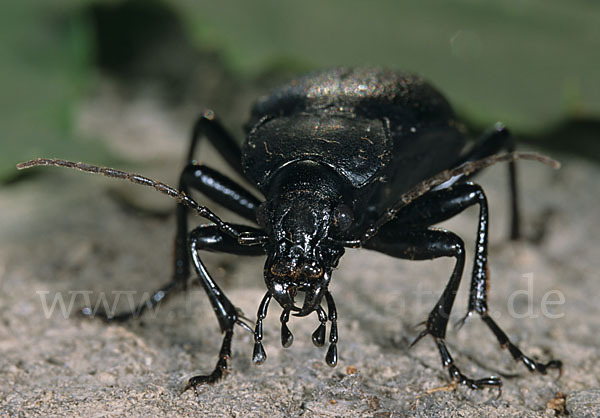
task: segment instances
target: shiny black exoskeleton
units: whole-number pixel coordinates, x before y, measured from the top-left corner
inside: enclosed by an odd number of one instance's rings
[[[470,148],[462,126],[444,97],[419,77],[376,69],[335,69],[299,78],[256,102],[247,129],[247,137],[241,148],[209,111],[204,113],[194,127],[187,166],[182,172],[179,191],[139,175],[58,160],[39,160],[21,165],[64,165],[129,180],[153,187],[178,199],[174,278],[137,312],[161,301],[172,289],[185,287],[190,275],[190,258],[213,307],[224,336],[216,368],[210,375],[192,377],[186,388],[219,380],[227,369],[235,323],[249,330],[236,308],[210,276],[201,259],[201,251],[215,251],[241,255],[267,255],[263,276],[267,290],[257,312],[253,361],[261,364],[267,357],[262,345],[262,324],[272,298],[281,306],[281,342],[287,348],[294,339],[286,324],[290,315],[303,317],[315,312],[321,323],[311,338],[318,347],[325,343],[327,321],[331,322],[326,362],[333,367],[337,362],[337,311],[329,288],[332,272],[347,247],[362,247],[400,258],[418,260],[452,256],[457,262],[444,291],[425,322],[425,328],[416,341],[430,334],[438,346],[442,361],[454,381],[476,388],[502,385],[498,376],[474,380],[463,375],[455,365],[444,341],[449,317],[464,268],[465,253],[463,240],[451,232],[430,227],[478,204],[479,219],[467,317],[476,311],[515,360],[521,360],[530,370],[545,373],[548,368],[561,368],[560,360],[541,364],[522,354],[488,314],[486,298],[487,278],[488,206],[482,187],[469,181],[471,174],[499,160],[509,161],[513,213],[512,236],[518,236],[518,227],[514,160],[528,155],[514,153],[497,156],[499,150],[512,151],[512,140],[507,130],[498,124]],[[193,161],[199,138],[206,136],[231,167],[254,184],[264,199],[206,165]],[[257,226],[226,223],[187,196],[195,189],[253,223]],[[189,231],[187,215],[190,207],[213,222]],[[125,320],[133,315],[124,313],[110,319]]]

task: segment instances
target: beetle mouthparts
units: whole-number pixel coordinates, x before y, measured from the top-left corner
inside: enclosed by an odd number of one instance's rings
[[[301,291],[304,291],[304,301],[300,312],[292,314],[297,317],[303,317],[308,315],[318,308],[320,305],[322,297],[323,289],[322,287],[318,287],[315,289],[308,287],[301,289]]]

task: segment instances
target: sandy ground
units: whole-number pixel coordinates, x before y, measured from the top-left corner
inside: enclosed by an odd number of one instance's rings
[[[266,320],[264,344],[269,358],[261,367],[251,364],[252,336],[239,328],[234,335],[232,373],[218,384],[179,394],[188,377],[212,370],[221,341],[217,323],[200,288],[167,300],[157,311],[124,325],[109,325],[79,318],[76,311],[88,300],[93,304],[105,297],[110,305],[119,294],[119,310],[168,281],[174,224],[170,199],[141,187],[71,171],[47,168],[40,175],[0,188],[0,409],[6,415],[162,416],[511,416],[553,416],[568,411],[573,417],[600,416],[600,318],[597,300],[600,290],[599,227],[600,167],[576,159],[563,157],[563,169],[556,171],[536,163],[519,163],[524,225],[528,241],[508,242],[506,167],[493,167],[477,180],[486,189],[490,202],[492,228],[490,241],[491,311],[501,326],[526,353],[541,360],[557,358],[565,362],[561,379],[554,370],[545,376],[532,374],[500,348],[490,331],[475,316],[459,332],[448,330],[448,345],[462,371],[474,378],[500,374],[505,382],[500,398],[496,390],[434,390],[450,383],[431,339],[426,338],[409,351],[408,345],[420,330],[414,325],[424,320],[447,281],[454,261],[406,262],[364,250],[349,250],[335,273],[330,288],[337,304],[339,319],[339,364],[332,370],[324,362],[326,348],[314,348],[309,337],[318,324],[316,316],[289,321],[296,342],[286,350],[279,343],[279,308],[273,304]],[[147,136],[135,127],[118,132],[118,124],[104,124],[117,148],[121,137],[145,138],[133,148],[152,150],[138,167],[126,167],[176,185],[187,129],[177,121],[159,119],[160,109],[145,108]],[[210,254],[206,264],[232,300],[252,319],[265,290],[261,275],[263,259]],[[465,238],[470,259],[476,227],[476,209],[471,209],[445,225]],[[453,322],[465,313],[470,268],[467,264],[461,292],[456,300]],[[202,159],[219,161],[207,148]],[[227,219],[234,219],[227,211],[219,212]],[[148,211],[132,211],[131,204]]]

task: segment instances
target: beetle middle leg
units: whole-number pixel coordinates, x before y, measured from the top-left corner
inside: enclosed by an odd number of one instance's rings
[[[407,232],[405,224],[400,227],[392,223],[387,225],[370,241],[366,247],[395,257],[414,260],[423,260],[442,257],[456,257],[456,263],[449,281],[443,293],[428,317],[425,329],[412,344],[414,344],[428,334],[434,338],[439,350],[443,366],[448,368],[451,378],[474,389],[490,386],[501,386],[500,378],[493,376],[477,380],[469,378],[462,373],[455,364],[444,341],[450,314],[461,279],[465,262],[464,242],[457,235],[449,231],[429,229],[417,229]]]
[[[418,230],[451,218],[472,205],[479,204],[480,210],[477,237],[469,300],[468,311],[461,324],[470,316],[473,311],[478,313],[494,334],[503,348],[508,348],[514,359],[522,361],[530,371],[538,371],[544,374],[548,368],[560,368],[562,364],[557,360],[552,360],[547,363],[539,363],[526,356],[510,341],[506,335],[488,314],[487,297],[488,280],[487,251],[489,221],[487,200],[483,191],[479,185],[467,182],[456,184],[450,188],[433,191],[424,195],[400,211],[395,220],[388,223],[380,231],[366,246],[397,257],[418,259],[445,256],[457,256],[457,266],[464,255],[462,250],[454,254],[447,250],[440,252],[439,244],[433,236],[430,246],[426,241],[415,241],[415,232],[409,234],[409,244],[394,243],[393,239],[405,231]],[[419,338],[429,333],[435,338],[441,353],[444,365],[451,364],[451,358],[443,341],[450,312],[460,278],[453,277],[457,272],[456,268],[443,294],[427,322],[427,328]],[[466,380],[471,387],[478,382],[482,385],[496,385],[495,380],[485,380],[479,381]],[[459,372],[450,368],[451,375],[463,383]],[[419,252],[415,252],[415,244],[420,244],[423,249]]]
[[[399,215],[408,222],[432,224],[451,218],[468,207],[476,204],[480,205],[480,210],[474,261],[467,313],[458,324],[460,328],[473,312],[477,312],[496,337],[501,346],[508,349],[514,359],[522,362],[531,371],[538,371],[544,375],[548,368],[560,368],[563,364],[557,360],[551,360],[545,364],[537,362],[522,353],[516,345],[512,343],[504,332],[489,315],[487,301],[489,273],[487,262],[487,253],[489,226],[487,198],[479,185],[467,182],[458,184],[448,189],[436,191],[423,196],[405,209],[405,211]]]
[[[489,226],[489,217],[487,199],[483,190],[479,185],[469,182],[456,184],[450,188],[434,191],[426,194],[402,210],[397,216],[397,220],[389,224],[391,228],[408,228],[425,227],[445,221],[455,216],[469,207],[478,204],[480,209],[476,245],[469,299],[468,311],[464,318],[463,323],[475,311],[481,315],[486,315],[488,310],[487,301],[488,277],[487,253]]]

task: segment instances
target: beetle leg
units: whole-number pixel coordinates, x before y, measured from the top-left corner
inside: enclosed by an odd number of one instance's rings
[[[215,201],[251,221],[256,221],[254,210],[261,203],[258,199],[239,185],[225,176],[208,167],[199,165],[193,163],[194,154],[199,141],[204,135],[223,157],[227,163],[239,173],[243,175],[241,168],[241,150],[239,145],[214,116],[214,112],[210,110],[205,110],[195,123],[192,132],[190,146],[187,158],[188,164],[180,176],[180,190],[189,195],[189,188],[196,189]],[[133,312],[120,314],[110,318],[104,316],[104,320],[124,321],[139,315],[148,309],[153,308],[161,302],[169,295],[180,289],[184,289],[190,276],[188,245],[188,225],[187,218],[188,208],[183,204],[178,204],[176,211],[177,223],[174,247],[174,275],[172,280],[153,294],[149,301],[141,305]]]
[[[211,199],[233,211],[241,216],[256,223],[255,208],[260,204],[259,200],[237,183],[207,166],[196,164],[193,159],[198,142],[204,135],[223,157],[229,165],[241,174],[241,151],[239,146],[218,121],[211,110],[206,110],[195,123],[192,133],[190,147],[187,158],[188,164],[181,173],[179,186],[182,193],[189,194],[190,189],[196,189]],[[184,288],[190,275],[190,266],[187,240],[188,234],[188,208],[182,204],[178,204],[176,210],[176,234],[174,246],[174,277],[173,282],[181,283]]]
[[[464,244],[461,238],[449,231],[434,229],[407,230],[392,223],[385,226],[374,238],[367,242],[366,248],[372,249],[398,258],[414,260],[424,260],[442,257],[456,257],[456,264],[447,286],[435,307],[425,323],[426,329],[413,344],[421,338],[429,334],[436,338],[444,339],[450,313],[461,278],[465,263]]]
[[[395,231],[421,227],[441,222],[451,218],[474,204],[479,204],[480,210],[477,237],[470,292],[468,309],[467,313],[458,324],[459,328],[470,317],[473,311],[477,312],[496,337],[502,347],[508,349],[514,359],[522,361],[530,371],[538,371],[544,374],[548,368],[560,368],[562,364],[559,360],[551,360],[546,363],[538,363],[523,354],[508,338],[488,314],[487,295],[489,273],[487,263],[487,252],[489,224],[487,199],[482,189],[479,185],[467,182],[456,184],[450,188],[429,192],[400,211],[396,220],[391,222],[384,227],[381,231]]]
[[[93,319],[98,318],[108,323],[115,322],[125,322],[131,319],[138,317],[148,310],[154,310],[167,296],[176,291],[180,283],[178,280],[172,280],[159,289],[153,292],[149,299],[136,307],[133,311],[120,313],[113,315],[107,312],[99,311],[95,311],[89,307],[85,307],[81,309],[80,314],[85,317]]]
[[[183,171],[180,177],[180,190],[185,194],[189,194],[189,188],[195,188],[213,200],[245,218],[256,222],[255,210],[260,203],[259,199],[232,180],[208,167],[190,162]],[[177,220],[177,229],[174,247],[174,274],[173,279],[156,291],[152,295],[147,301],[139,305],[132,311],[113,315],[103,312],[96,312],[87,307],[80,310],[83,316],[102,319],[106,322],[123,322],[138,317],[149,309],[153,309],[168,297],[177,291],[185,288],[190,275],[187,241],[188,227],[187,214],[189,209],[184,203],[179,203],[176,210]],[[211,132],[213,142],[222,139],[227,142],[222,136],[227,134],[219,124],[203,116],[195,127],[190,152],[190,156],[193,152],[197,141],[201,132]],[[229,149],[234,147],[230,145],[220,150]],[[230,138],[230,142],[236,143]]]
[[[209,110],[203,113],[194,126],[188,157],[188,164],[184,169],[180,178],[180,190],[186,193],[191,189],[196,189],[211,199],[249,220],[256,222],[255,211],[261,201],[232,180],[210,168],[193,162],[196,146],[201,136],[206,136],[229,165],[242,175],[241,162],[241,151],[239,145],[215,118],[213,112]],[[213,306],[222,331],[225,333],[217,364],[213,372],[206,376],[197,376],[190,379],[185,389],[206,383],[213,383],[219,380],[227,369],[227,360],[231,355],[231,341],[234,324],[239,322],[237,310],[210,277],[196,251],[201,248],[243,255],[254,255],[265,254],[261,246],[243,246],[231,238],[222,234],[212,226],[199,228],[193,231],[190,237],[192,258],[202,284]],[[176,280],[186,281],[189,276],[189,267],[187,243],[187,208],[180,204],[177,208],[177,232],[175,242],[175,274]],[[263,235],[253,228],[238,226],[238,230],[245,234],[246,239]],[[205,232],[210,228],[214,229],[212,234]],[[257,326],[263,326],[260,317]],[[264,304],[266,310],[267,300]]]
[[[456,166],[468,161],[475,161],[492,155],[502,150],[513,152],[515,149],[515,143],[514,138],[507,128],[500,123],[496,123],[495,125],[484,133],[468,154],[455,163]],[[509,176],[509,184],[511,196],[511,207],[510,207],[512,219],[511,221],[510,234],[511,239],[515,240],[520,237],[520,215],[518,199],[518,190],[516,178],[516,162],[511,160],[508,164]]]
[[[189,163],[184,169],[180,178],[180,189],[188,193],[190,189],[198,190],[201,193],[222,206],[251,221],[256,223],[256,210],[261,201],[250,192],[246,190],[240,185],[217,171],[205,165],[196,163]],[[188,210],[184,206],[182,210]]]
[[[562,374],[562,361],[558,360],[551,360],[545,363],[541,363],[534,360],[522,353],[522,351],[513,343],[512,343],[504,332],[489,315],[485,314],[481,316],[483,321],[485,322],[492,331],[498,340],[502,348],[507,348],[512,356],[517,361],[522,361],[525,366],[532,372],[538,371],[543,374],[547,374],[547,369],[554,368],[559,370],[559,375]]]
[[[238,324],[247,329],[249,328],[241,321],[239,312],[211,277],[197,252],[203,250],[224,252],[241,255],[263,255],[264,251],[261,246],[242,246],[233,238],[225,234],[213,225],[204,225],[194,229],[190,235],[190,251],[199,280],[209,299],[218,320],[221,330],[225,334],[216,366],[211,374],[192,377],[188,382],[184,390],[191,388],[195,389],[198,385],[214,383],[221,379],[228,369],[227,361],[231,356],[231,345],[234,325]],[[236,229],[260,236],[262,231],[247,226],[235,225]]]
[[[488,279],[487,254],[489,224],[487,199],[481,187],[476,184],[468,182],[466,183],[458,183],[447,189],[433,191],[423,196],[399,212],[397,219],[391,223],[390,228],[399,228],[403,227],[413,229],[433,225],[451,218],[473,205],[478,204],[480,209],[475,256],[473,267],[469,301],[468,312],[462,320],[461,324],[475,311],[482,315],[488,311],[487,300]]]
[[[509,340],[507,336],[488,314],[487,296],[489,273],[487,262],[487,239],[489,227],[487,199],[481,187],[472,183],[460,183],[450,188],[429,193],[406,208],[399,216],[405,222],[418,222],[436,223],[450,218],[470,206],[476,204],[480,206],[479,222],[471,284],[468,310],[466,314],[456,325],[459,329],[471,315],[473,311],[477,312],[496,337],[502,348],[507,348],[515,360],[522,361],[530,371],[538,371],[544,375],[548,368],[561,368],[562,364],[559,360],[551,360],[546,363],[538,363],[522,353],[520,349]]]
[[[189,266],[182,267],[181,256],[175,258],[175,278],[154,292],[146,301],[135,307],[132,311],[124,312],[112,315],[108,312],[96,311],[89,307],[85,307],[79,312],[83,316],[92,319],[99,319],[108,323],[117,322],[121,323],[139,317],[148,310],[153,310],[169,296],[183,289],[186,284],[190,274],[189,270]],[[225,252],[243,255],[260,255],[264,254],[260,246],[255,246],[251,249],[247,246],[239,246],[232,238],[227,235],[221,234],[217,227],[208,226],[214,230],[207,230],[206,247],[213,251]],[[261,234],[255,234],[256,229],[241,225],[235,225],[236,229],[245,234],[250,234],[251,237],[260,237]],[[184,246],[188,240],[180,240],[179,246]],[[188,258],[186,251],[184,260],[187,262]],[[176,255],[178,246],[176,242]]]
[[[194,125],[192,133],[190,146],[187,161],[190,162],[194,160],[194,156],[197,144],[202,137],[206,137],[212,145],[223,157],[230,167],[236,170],[240,175],[244,176],[241,165],[241,149],[238,143],[225,129],[215,116],[212,110],[207,109],[203,112]]]
[[[471,388],[476,389],[488,386],[501,386],[500,378],[493,376],[477,380],[472,379],[462,374],[454,362],[446,346],[444,341],[450,314],[461,279],[465,262],[464,244],[461,238],[449,231],[429,229],[407,231],[405,225],[390,223],[380,230],[379,234],[369,241],[366,247],[395,257],[416,260],[423,260],[442,257],[453,257],[457,259],[453,272],[445,289],[425,323],[425,329],[413,342],[411,346],[427,335],[432,335],[438,347],[443,366],[447,368],[452,379]]]

